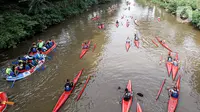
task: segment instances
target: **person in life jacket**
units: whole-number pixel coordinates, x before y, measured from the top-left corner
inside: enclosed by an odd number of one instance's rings
[[[32,49],[28,50],[34,54],[35,53],[37,53],[37,46],[35,42],[31,45],[33,46],[30,48]]]
[[[38,52],[35,56],[36,59],[39,60],[43,60],[45,58],[43,54],[40,53],[42,52],[41,50],[39,54]]]
[[[52,47],[53,46],[53,42],[50,38],[46,43],[45,47],[48,49]]]
[[[11,66],[8,66],[6,69],[6,75],[14,77],[16,76],[13,70],[12,70]]]
[[[138,36],[136,35],[138,34],[134,34],[134,40],[137,41],[139,40]]]
[[[131,41],[129,37],[127,37],[126,43],[130,43]]]
[[[174,66],[178,66],[178,63],[176,59],[174,59],[173,64]]]
[[[68,78],[67,81],[64,87],[65,87],[65,91],[70,91],[71,90],[73,86],[73,82],[70,82]]]
[[[81,46],[83,46],[82,49],[88,49],[89,46],[88,46],[86,42]]]
[[[172,62],[172,57],[170,52],[168,55],[168,59],[167,60],[168,62]]]
[[[170,96],[174,98],[178,98],[179,94],[178,91],[179,93],[179,91],[175,85],[172,89],[169,89]]]
[[[44,45],[44,41],[40,40],[38,40],[38,42],[37,46],[39,51],[41,51]]]
[[[131,91],[128,91],[127,87],[125,90],[124,99],[125,101],[129,101],[131,99],[132,95],[130,92]]]

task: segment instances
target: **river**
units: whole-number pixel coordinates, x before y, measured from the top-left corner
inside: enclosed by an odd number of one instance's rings
[[[150,39],[155,39],[155,36],[160,36],[163,40],[164,38],[171,49],[179,53],[179,58],[181,62],[181,66],[179,73],[182,75],[180,97],[177,112],[200,112],[200,77],[199,73],[200,59],[200,32],[188,24],[182,24],[176,21],[176,18],[158,7],[153,5],[147,5],[143,3],[135,3],[135,6],[131,5],[130,11],[124,9],[127,8],[124,0],[120,3],[118,3],[119,7],[116,11],[109,15],[106,10],[110,4],[101,6],[65,21],[57,25],[53,26],[44,32],[27,41],[23,42],[17,47],[4,52],[0,56],[1,64],[1,69],[5,68],[10,63],[16,58],[27,52],[32,42],[36,41],[39,39],[54,39],[57,44],[57,48],[47,56],[51,57],[47,59],[44,66],[45,70],[41,69],[25,79],[16,82],[13,88],[9,87],[13,84],[2,79],[1,78],[0,85],[1,91],[5,91],[8,95],[10,101],[14,101],[16,105],[7,107],[6,111],[11,112],[51,112],[63,90],[66,79],[68,78],[72,80],[81,68],[85,69],[74,91],[70,97],[60,110],[60,112],[121,112],[121,107],[120,100],[128,80],[132,80],[132,88],[134,92],[134,98],[133,103],[137,100],[140,104],[144,112],[167,112],[168,91],[165,89],[173,84],[172,77],[168,77],[166,68],[164,63],[159,65],[160,58],[162,53],[164,58],[166,58],[168,52],[156,41],[160,45],[157,49]],[[140,40],[140,47],[137,49],[133,44],[127,53],[125,49],[125,41],[128,36],[133,39],[135,29],[139,30]],[[82,59],[79,59],[79,55],[81,51],[81,43],[86,40],[92,40],[92,46],[95,42],[97,46],[94,52],[92,52],[92,47]],[[105,23],[105,30],[101,30],[97,28],[97,23],[90,20],[92,15],[99,14],[101,18],[100,21]],[[88,84],[80,100],[77,103],[75,100],[85,81],[88,75],[92,75],[91,79]],[[168,78],[159,99],[155,101],[156,95],[164,78]],[[139,26],[137,26],[132,22],[135,18],[139,20]],[[129,27],[125,27],[125,22],[127,18],[131,23]],[[115,22],[118,19],[121,25],[116,29]],[[130,112],[136,112],[133,105]],[[141,93],[145,96],[141,97],[135,93]],[[121,19],[121,15],[125,15],[125,19]],[[157,20],[157,16],[161,18],[160,22]],[[133,15],[133,19],[127,17]],[[145,39],[148,43],[141,40]],[[117,88],[121,86],[121,90]]]

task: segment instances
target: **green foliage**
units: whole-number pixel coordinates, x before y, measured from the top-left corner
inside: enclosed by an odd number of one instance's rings
[[[10,2],[12,1],[1,0],[2,7],[0,6],[0,37],[0,49],[10,48],[11,47],[16,46],[17,43],[34,35],[35,33],[40,32],[46,29],[50,26],[54,24],[60,23],[62,21],[67,17],[81,13],[85,10],[90,6],[100,3],[105,3],[109,1],[118,1],[116,0],[17,0]]]
[[[164,8],[168,9],[172,14],[176,14],[177,8],[180,6],[184,6],[191,7],[192,9],[192,19],[191,23],[196,27],[199,29],[200,29],[200,12],[198,8],[200,8],[200,1],[198,0],[151,0],[152,2],[161,5],[159,6],[164,6]],[[180,17],[187,18],[189,16],[187,12],[187,8],[183,10],[180,15],[182,16]],[[166,5],[163,5],[164,4]]]

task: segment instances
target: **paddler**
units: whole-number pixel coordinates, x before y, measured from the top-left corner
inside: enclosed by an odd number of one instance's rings
[[[131,41],[129,37],[127,37],[126,42],[126,43],[130,43],[130,41]]]
[[[165,40],[161,40],[159,41],[163,44],[165,44]]]
[[[136,33],[134,35],[134,40],[136,41],[140,40],[139,39]]]
[[[33,42],[32,45],[31,49],[29,51],[33,53],[36,53],[37,51],[37,47],[35,42]]]
[[[169,89],[170,96],[174,98],[178,98],[179,95],[178,92],[179,91],[175,85],[173,88]]]
[[[46,43],[46,45],[45,45],[47,49],[51,48],[53,45],[53,43],[51,39],[49,39]]]
[[[125,101],[129,101],[132,96],[132,94],[128,91],[127,87],[125,90],[124,99]]]
[[[176,59],[174,59],[173,64],[174,66],[178,66],[178,63]]]
[[[70,91],[73,86],[73,82],[70,82],[68,78],[67,81],[64,87],[65,87],[65,91]]]
[[[86,42],[81,46],[83,46],[82,49],[88,49],[88,46]]]
[[[172,62],[172,57],[170,52],[168,55],[168,59],[167,60],[168,62]]]
[[[10,76],[15,77],[15,74],[11,68],[11,66],[8,66],[6,69],[6,75]]]
[[[119,21],[117,19],[116,24],[119,24]]]
[[[38,44],[37,44],[39,52],[40,51],[41,51],[44,45],[44,41],[40,40],[38,40]]]

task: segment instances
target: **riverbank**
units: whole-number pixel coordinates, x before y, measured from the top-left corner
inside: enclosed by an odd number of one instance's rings
[[[200,29],[200,17],[199,6],[200,2],[197,1],[199,0],[151,0],[151,2],[152,2],[161,6],[161,7],[166,9],[166,11],[167,11],[178,17],[182,18],[177,21],[179,21],[183,22],[181,23],[189,22],[195,27],[199,29]]]
[[[0,19],[0,44],[0,50],[5,49],[13,47],[16,47],[17,44],[24,40],[28,39],[32,37],[37,33],[42,32],[52,25],[57,24],[66,19],[67,18],[77,15],[84,12],[84,11],[89,10],[90,7],[95,5],[102,4],[110,2],[115,2],[119,0],[89,0],[85,1],[63,0],[52,1],[42,0],[44,1],[34,0],[29,1],[27,0],[21,0],[13,2],[12,2],[4,0],[0,2],[2,4],[0,7],[1,12]]]

